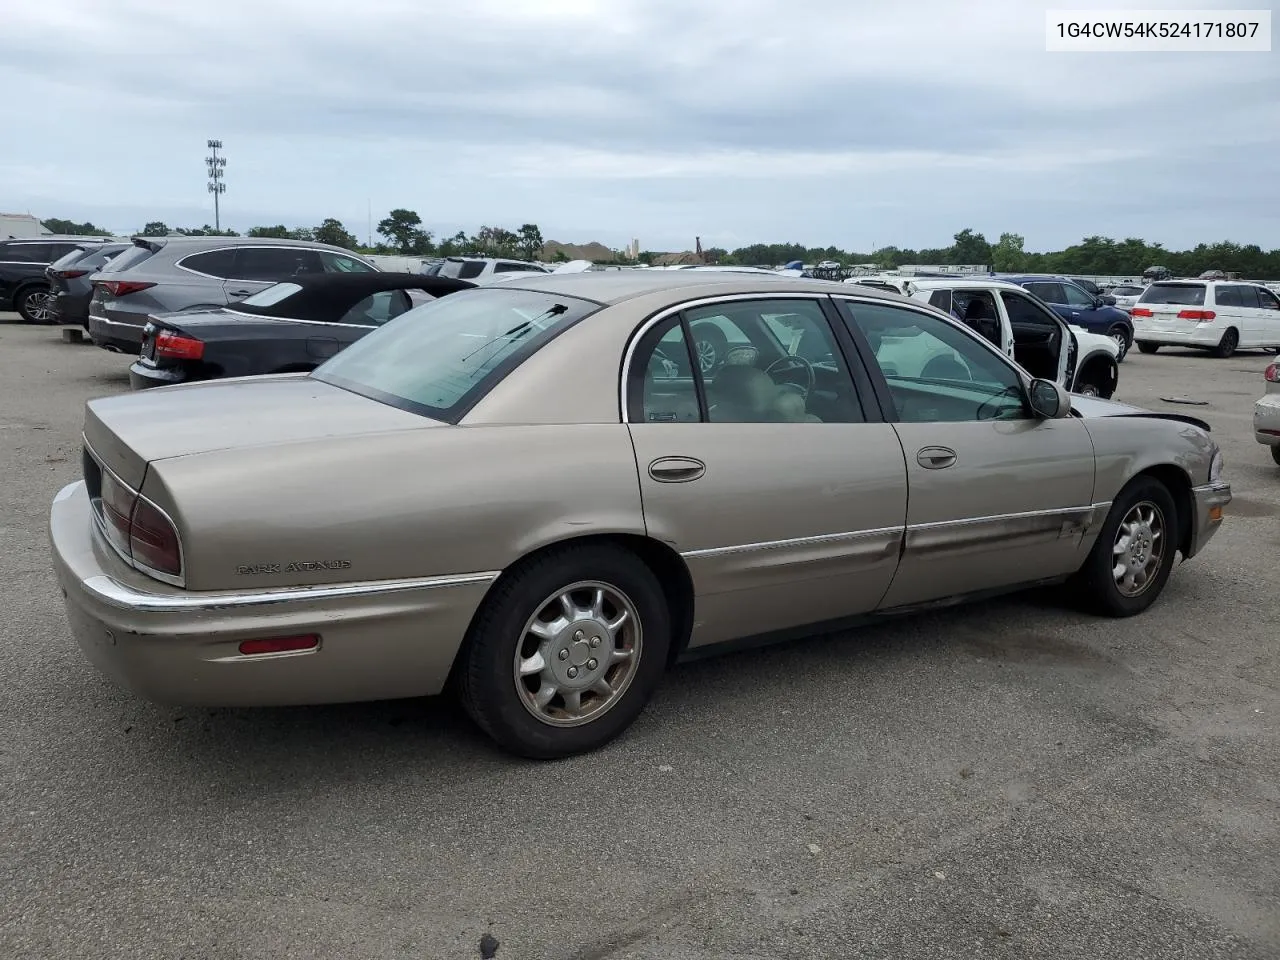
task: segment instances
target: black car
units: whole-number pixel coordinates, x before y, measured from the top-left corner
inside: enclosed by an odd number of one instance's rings
[[[115,256],[130,247],[129,242],[82,245],[48,266],[45,271],[52,297],[50,321],[54,323],[79,323],[88,329],[88,307],[93,294],[92,279],[99,269]]]
[[[371,272],[304,275],[274,285],[230,307],[152,316],[143,329],[141,356],[130,368],[131,386],[136,389],[219,378],[308,371],[373,330],[425,301],[476,286],[469,281],[413,274]]]
[[[25,323],[53,323],[51,314],[53,298],[45,271],[48,266],[83,245],[102,244],[106,239],[102,237],[45,236],[36,238],[0,240],[0,309],[15,309]]]

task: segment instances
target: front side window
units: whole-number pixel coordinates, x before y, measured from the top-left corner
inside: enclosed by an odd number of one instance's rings
[[[892,306],[842,303],[848,324],[867,339],[887,382],[899,419],[905,422],[961,422],[998,419],[1024,419],[1029,416],[1021,377],[1013,367],[953,323],[933,315]]]
[[[1258,296],[1256,292],[1257,288],[1249,285],[1239,285],[1234,288],[1241,307],[1254,309],[1258,308]]]
[[[1254,289],[1258,298],[1260,308],[1270,310],[1280,310],[1280,300],[1273,293],[1265,288],[1259,287],[1255,287]]]
[[[485,288],[452,294],[408,311],[357,342],[314,370],[312,377],[395,407],[455,424],[467,411],[517,366],[567,328],[598,309],[598,305],[570,297],[501,288]]]
[[[323,271],[329,273],[359,273],[376,272],[375,268],[361,260],[353,256],[321,250],[319,255]]]
[[[1095,302],[1094,298],[1084,290],[1074,284],[1059,284],[1060,288],[1065,292],[1066,299],[1065,301],[1068,305],[1079,308],[1092,309]]]

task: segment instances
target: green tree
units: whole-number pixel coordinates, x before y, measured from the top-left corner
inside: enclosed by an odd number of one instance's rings
[[[991,263],[991,246],[981,233],[975,233],[971,228],[966,228],[954,235],[954,241],[949,262],[957,265],[980,264],[986,265]]]
[[[289,231],[288,239],[308,241],[314,241],[316,238],[316,228],[300,227]]]
[[[141,233],[143,236],[152,237],[161,237],[166,236],[170,233],[170,229],[165,223],[158,221],[154,221],[146,223]]]
[[[41,221],[45,228],[56,234],[79,236],[111,236],[112,232],[95,226],[90,222],[79,223],[61,218],[51,218]]]
[[[433,241],[433,235],[431,231],[425,230],[416,230],[409,253],[418,256],[429,256],[434,255],[436,251],[436,247]]]
[[[1000,272],[1018,272],[1025,269],[1026,256],[1023,249],[1024,245],[1024,238],[1020,235],[1006,232],[1001,234],[998,242],[991,247],[991,257],[990,264],[993,270]]]
[[[335,218],[325,218],[321,224],[314,228],[313,235],[315,241],[354,250],[358,245],[356,238],[348,232],[342,223]]]
[[[516,257],[519,238],[509,230],[499,227],[482,226],[471,242],[472,250],[491,256]]]
[[[247,232],[247,237],[260,238],[291,239],[291,230],[282,224],[272,226],[257,226],[250,228]]]
[[[544,241],[539,228],[536,224],[526,223],[521,226],[517,233],[517,245],[521,254],[526,261],[535,261],[540,257]]]
[[[388,240],[400,254],[407,254],[411,252],[418,238],[420,226],[422,222],[421,217],[414,211],[402,208],[390,210],[389,215],[378,223],[377,232]]]

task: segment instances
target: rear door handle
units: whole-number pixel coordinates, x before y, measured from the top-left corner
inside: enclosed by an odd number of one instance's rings
[[[917,455],[917,462],[926,469],[942,469],[953,465],[957,459],[957,453],[952,449],[940,446],[930,446],[921,449]]]
[[[238,290],[234,291],[230,291],[228,296],[237,297],[247,297],[251,295],[252,291],[248,290]]]
[[[689,482],[697,479],[704,475],[707,466],[701,461],[693,458],[683,457],[662,457],[651,462],[647,471],[653,480],[666,483]]]

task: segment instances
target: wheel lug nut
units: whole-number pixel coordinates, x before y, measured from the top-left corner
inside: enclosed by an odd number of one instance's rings
[[[568,677],[572,679],[577,677],[578,673],[578,669],[575,667],[570,667],[567,672]]]
[[[569,652],[567,648],[562,648],[558,654],[558,658],[562,661],[567,659],[569,655]]]
[[[593,648],[598,648],[601,644],[601,638],[598,636],[596,636],[591,638],[590,645]]]
[[[596,669],[598,665],[598,661],[593,658],[588,661],[586,665],[588,669],[592,670]]]
[[[581,640],[585,637],[583,631],[579,630],[575,632],[575,640]]]

